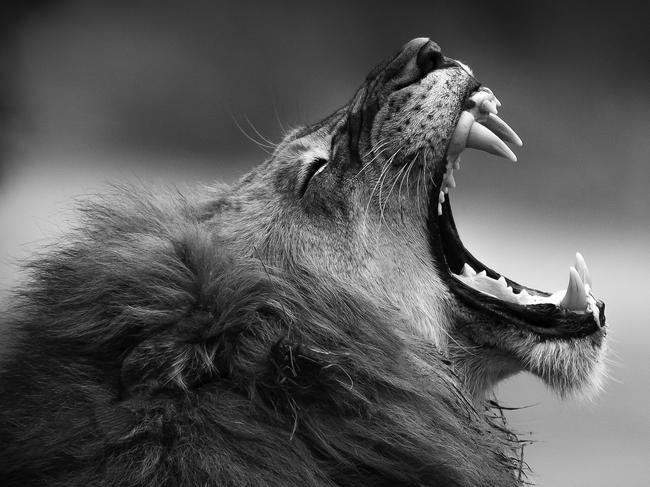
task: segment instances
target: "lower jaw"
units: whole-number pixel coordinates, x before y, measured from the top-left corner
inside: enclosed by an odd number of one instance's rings
[[[484,320],[500,324],[519,330],[523,333],[531,333],[538,341],[553,340],[565,340],[578,339],[598,334],[605,329],[605,304],[592,298],[584,312],[566,309],[552,302],[540,302],[536,304],[522,305],[497,298],[466,285],[457,275],[464,264],[468,263],[478,272],[483,271],[489,276],[496,280],[500,275],[477,260],[463,247],[456,252],[456,256],[449,261],[450,252],[445,252],[445,245],[449,245],[444,236],[452,233],[457,235],[449,198],[444,202],[442,215],[438,215],[437,198],[429,206],[429,224],[430,246],[434,259],[441,264],[441,273],[450,290],[460,305],[468,310],[471,314]],[[506,284],[511,287],[518,293],[524,290],[532,296],[538,296],[544,300],[551,301],[551,294],[523,286],[504,277]]]

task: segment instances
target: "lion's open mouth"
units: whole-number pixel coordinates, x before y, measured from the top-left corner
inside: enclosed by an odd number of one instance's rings
[[[432,212],[437,214],[441,250],[448,267],[450,287],[466,305],[506,318],[510,322],[534,328],[537,333],[565,336],[583,336],[596,331],[604,327],[604,304],[593,296],[591,276],[583,258],[578,252],[575,266],[570,268],[568,288],[549,293],[522,286],[486,266],[470,254],[461,242],[454,222],[448,195],[449,190],[455,187],[454,170],[459,168],[460,153],[467,147],[485,151],[515,161],[516,157],[505,142],[521,147],[521,141],[515,132],[496,115],[500,103],[489,89],[482,87],[468,96],[446,152],[446,167],[436,200],[435,195],[431,199]]]

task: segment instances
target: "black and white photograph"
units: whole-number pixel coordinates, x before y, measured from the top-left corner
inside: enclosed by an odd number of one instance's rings
[[[4,487],[475,487],[645,487],[650,483],[650,333],[646,297],[650,267],[650,6],[642,2],[389,1],[4,0],[0,8],[0,485]]]

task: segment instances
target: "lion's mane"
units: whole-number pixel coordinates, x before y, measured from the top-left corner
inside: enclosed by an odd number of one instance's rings
[[[399,312],[345,287],[334,278],[315,276],[302,267],[284,270],[256,259],[232,255],[218,232],[218,206],[194,202],[180,196],[157,203],[153,197],[124,195],[84,207],[83,225],[65,243],[29,264],[30,276],[2,321],[15,335],[10,350],[6,351],[0,377],[0,484],[4,486],[224,485],[241,486],[500,486],[515,485],[516,458],[508,454],[516,439],[470,399],[445,358],[430,343],[398,333]]]

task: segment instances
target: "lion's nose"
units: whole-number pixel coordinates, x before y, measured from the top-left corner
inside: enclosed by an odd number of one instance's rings
[[[425,76],[432,71],[445,67],[445,59],[438,44],[430,40],[427,41],[418,51],[416,59],[416,64],[420,71],[420,76],[424,77]]]
[[[446,68],[455,65],[452,60],[444,56],[439,45],[428,38],[414,38],[403,46],[401,51],[386,67],[384,77],[387,87],[392,90],[398,89],[416,82],[425,77],[434,70]]]

